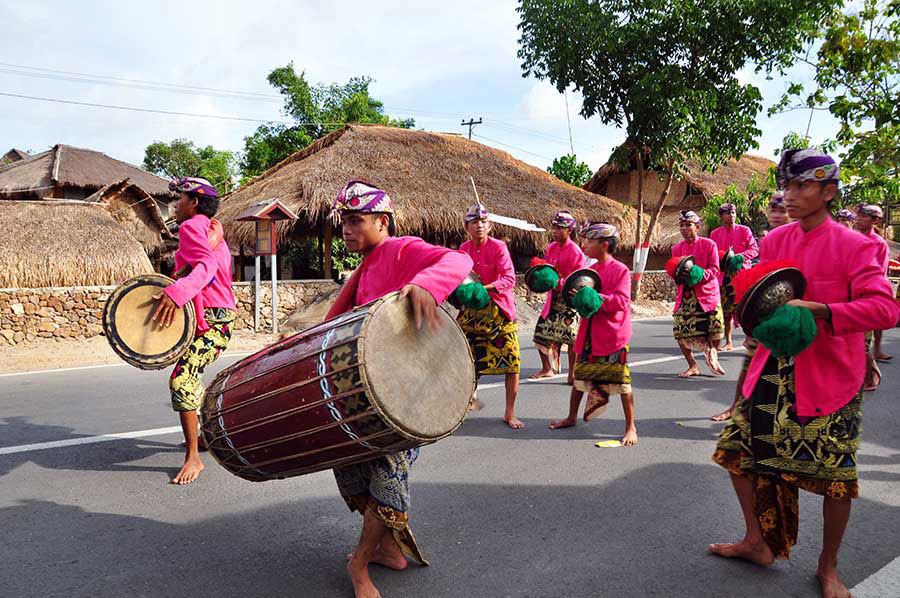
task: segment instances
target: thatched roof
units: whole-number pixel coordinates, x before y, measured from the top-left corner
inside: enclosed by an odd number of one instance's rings
[[[0,159],[0,165],[3,165],[9,163],[17,162],[27,158],[31,155],[26,152],[16,148],[12,148],[4,154]]]
[[[400,234],[417,235],[438,243],[453,243],[462,237],[462,216],[474,200],[469,176],[474,177],[482,203],[498,214],[523,219],[547,228],[554,210],[569,209],[580,219],[606,220],[619,226],[624,247],[633,245],[635,211],[608,198],[590,193],[561,181],[548,173],[515,159],[507,153],[459,136],[371,125],[349,125],[317,141],[303,150],[294,154],[224,199],[218,216],[225,226],[227,240],[232,247],[254,245],[254,224],[234,221],[237,215],[259,200],[279,199],[299,216],[297,222],[279,222],[278,229],[280,240],[293,235],[316,235],[343,184],[353,178],[363,179],[386,190],[394,202]],[[513,246],[523,251],[542,249],[548,236],[498,225],[497,234],[508,239]]]
[[[0,284],[0,288],[25,288],[67,286],[112,285],[138,274],[151,273],[153,269],[139,242],[100,205],[73,201],[0,201]]]
[[[55,187],[80,189],[90,194],[109,184],[128,179],[154,197],[163,200],[175,198],[168,188],[168,181],[128,163],[117,160],[97,151],[60,144],[49,150],[0,167],[0,198],[13,199],[38,199],[49,198]]]
[[[709,200],[712,196],[723,193],[729,185],[734,184],[742,191],[750,181],[754,173],[760,177],[760,181],[764,183],[770,167],[776,166],[775,162],[763,157],[746,154],[737,160],[731,160],[716,169],[715,173],[703,171],[698,162],[691,160],[686,162],[683,178],[688,183],[688,195],[701,195],[705,200]],[[595,193],[606,194],[608,181],[613,175],[625,173],[625,169],[610,162],[600,168],[584,186],[584,189]]]
[[[84,200],[105,205],[114,219],[124,226],[141,244],[149,256],[157,256],[164,248],[165,240],[173,237],[167,228],[157,203],[146,191],[126,179],[103,187]]]

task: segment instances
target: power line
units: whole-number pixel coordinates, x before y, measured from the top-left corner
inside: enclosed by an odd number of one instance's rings
[[[534,153],[499,141],[482,136],[478,134],[473,134],[476,138],[482,139],[517,151],[535,156],[551,162],[552,162],[553,158]]]
[[[472,136],[472,132],[475,125],[482,124],[483,120],[480,116],[477,122],[472,117],[467,123],[464,119],[461,123],[461,126],[468,126],[468,137],[471,141]]]

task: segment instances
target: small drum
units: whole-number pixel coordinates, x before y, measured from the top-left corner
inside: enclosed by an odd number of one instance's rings
[[[391,453],[432,443],[451,434],[462,422],[475,387],[474,363],[465,335],[447,311],[438,307],[442,327],[436,334],[426,327],[416,331],[408,302],[396,292],[288,338],[241,361],[220,373],[208,388],[201,412],[201,429],[211,454],[221,465],[239,477],[253,481],[280,479],[370,460]]]
[[[158,274],[136,276],[124,282],[112,292],[104,307],[103,316],[103,328],[110,346],[122,359],[131,365],[145,370],[162,369],[176,362],[188,348],[193,340],[197,323],[193,304],[189,302],[177,312],[170,327],[162,327],[151,319],[160,302],[152,297],[174,282],[171,278]]]

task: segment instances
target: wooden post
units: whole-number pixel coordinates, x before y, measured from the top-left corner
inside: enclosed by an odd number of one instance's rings
[[[237,266],[236,281],[241,282],[244,280],[244,247],[241,243],[239,246],[238,262]]]
[[[323,279],[332,279],[332,244],[333,228],[331,223],[326,216],[324,224],[324,233],[323,254],[324,258],[323,273]]]

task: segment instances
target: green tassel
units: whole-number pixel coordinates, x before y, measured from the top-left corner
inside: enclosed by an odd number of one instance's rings
[[[541,268],[534,273],[533,278],[533,290],[540,293],[552,290],[557,286],[559,279],[559,275],[551,268]]]
[[[491,301],[490,296],[486,288],[482,284],[475,282],[469,284],[474,286],[471,297],[471,302],[468,307],[478,310],[483,309],[489,305]]]
[[[795,356],[807,348],[815,339],[818,329],[812,312],[808,308],[787,305],[783,305],[775,310],[767,319],[755,327],[751,335],[758,340],[777,357],[784,358]]]
[[[740,255],[734,255],[726,266],[727,270],[731,273],[735,273],[740,271],[745,261],[744,256]]]
[[[687,286],[693,286],[699,283],[702,279],[704,271],[700,266],[694,265],[688,274],[687,279]]]
[[[572,304],[582,317],[587,318],[593,315],[599,310],[603,303],[603,299],[595,289],[591,287],[583,287],[577,291],[572,300]]]

